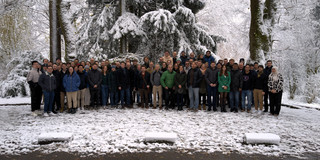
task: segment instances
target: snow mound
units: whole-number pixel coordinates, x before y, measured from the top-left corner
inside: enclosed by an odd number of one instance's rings
[[[73,138],[71,137],[73,136],[72,133],[60,132],[61,133],[53,132],[50,132],[46,133],[41,133],[38,138],[38,143],[41,144],[45,144],[55,142],[63,142],[68,141]]]
[[[159,132],[147,132],[145,135],[144,141],[149,142],[168,142],[175,143],[175,141],[176,141],[178,137],[176,133]]]
[[[267,133],[245,133],[244,140],[245,143],[250,144],[274,144],[279,145],[280,141],[280,136],[276,135],[277,134]]]

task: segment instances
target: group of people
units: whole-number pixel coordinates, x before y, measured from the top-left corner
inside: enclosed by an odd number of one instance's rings
[[[243,58],[237,64],[234,59],[223,59],[216,61],[209,50],[204,54],[200,54],[196,57],[194,53],[190,53],[188,57],[185,52],[181,52],[179,58],[177,53],[173,51],[172,56],[167,50],[162,58],[161,56],[157,62],[152,62],[148,57],[144,57],[141,63],[136,59],[125,59],[125,61],[111,63],[107,60],[99,62],[92,58],[87,62],[76,59],[69,63],[62,63],[58,57],[54,63],[45,58],[42,65],[36,61],[32,61],[32,68],[27,77],[31,92],[31,109],[34,113],[39,110],[42,98],[44,99],[44,116],[49,116],[67,110],[68,113],[76,113],[77,109],[94,108],[110,106],[113,108],[133,108],[135,103],[142,108],[147,108],[174,109],[183,110],[183,108],[194,111],[202,110],[217,111],[217,107],[220,107],[221,112],[227,112],[227,105],[231,112],[246,111],[251,113],[251,106],[255,107],[256,112],[268,112],[270,107],[270,114],[278,116],[280,112],[283,87],[283,80],[282,76],[278,71],[277,67],[272,66],[272,61],[268,60],[265,67],[257,63],[251,64],[246,64]]]

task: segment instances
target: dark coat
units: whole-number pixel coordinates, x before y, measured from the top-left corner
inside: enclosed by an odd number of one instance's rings
[[[146,70],[145,75],[144,79],[141,72],[138,74],[137,81],[136,86],[137,84],[136,88],[141,89],[147,89],[147,86],[148,84],[151,89],[150,75]]]
[[[61,70],[60,73],[60,85],[61,83],[60,87],[60,91],[62,92],[66,92],[64,87],[63,84],[63,80],[64,76],[68,74],[69,72],[67,69],[65,73]]]
[[[56,79],[56,87],[55,92],[60,92],[62,83],[61,77],[61,73],[57,70],[55,70],[52,72]]]
[[[79,71],[77,73],[80,79],[80,83],[79,90],[81,90],[85,88],[87,88],[88,84],[88,77],[87,72],[83,71],[81,74]]]
[[[209,86],[211,83],[216,84],[218,83],[218,74],[219,70],[217,68],[213,69],[210,67],[206,70],[205,77],[206,81]]]
[[[254,89],[259,89],[265,91],[263,92],[267,92],[268,90],[268,86],[267,88],[268,79],[267,77],[263,72],[259,77],[257,73],[255,76],[254,81],[253,87],[254,85]]]
[[[189,88],[190,84],[190,74],[192,70],[194,70],[192,88],[198,88],[200,87],[200,83],[202,79],[202,77],[203,77],[201,72],[199,68],[191,69],[193,68],[191,68],[188,73],[187,76],[187,85]]]
[[[99,88],[101,84],[102,80],[101,72],[100,72],[97,70],[92,69],[92,70],[89,71],[88,76],[88,82],[90,86],[90,88],[93,88],[95,84],[96,85],[99,87],[97,88]]]
[[[47,73],[49,72],[45,72],[40,75],[38,83],[41,87],[43,91],[45,91],[50,92],[55,91],[56,87],[56,79],[54,75],[52,74]]]
[[[125,89],[129,88],[131,84],[130,75],[130,71],[129,71],[125,68],[121,68],[117,70],[118,78],[117,76],[118,80],[118,87],[121,87],[121,89]]]
[[[231,78],[230,91],[232,92],[239,91],[239,88],[242,88],[243,82],[242,72],[241,72],[238,70],[231,70]]]
[[[186,94],[186,86],[187,78],[187,74],[183,71],[182,73],[178,72],[176,72],[174,79],[175,92],[177,95],[179,88],[178,86],[180,85],[182,86],[180,90],[183,92],[178,94]]]
[[[109,88],[110,92],[116,92],[117,90],[118,83],[117,76],[117,71],[112,72],[112,70],[109,74],[108,78],[107,76],[108,80]]]

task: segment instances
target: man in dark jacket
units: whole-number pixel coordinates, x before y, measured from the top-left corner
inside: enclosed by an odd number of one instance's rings
[[[213,111],[217,111],[216,106],[216,101],[217,97],[216,97],[218,81],[218,72],[219,72],[216,66],[215,62],[213,62],[209,65],[211,66],[206,70],[205,77],[207,84],[207,95],[208,111],[212,111],[211,110],[212,107]],[[212,97],[212,101],[211,99]]]
[[[27,77],[27,81],[29,85],[31,93],[31,110],[35,116],[38,115],[34,112],[37,110],[40,110],[41,100],[42,95],[42,91],[41,87],[38,83],[39,78],[42,73],[40,70],[40,64],[36,61],[32,61],[32,70],[28,73]]]
[[[231,71],[231,81],[230,88],[229,99],[230,104],[231,112],[238,112],[239,100],[240,91],[242,90],[243,80],[242,74],[239,70],[238,68],[238,64],[236,63],[234,63],[232,67],[234,68]]]
[[[263,101],[262,103],[263,96],[268,89],[267,84],[268,79],[264,73],[263,72],[263,68],[264,68],[261,64],[258,68],[258,71],[254,78],[254,91],[253,89],[254,105],[257,112],[260,108],[260,111],[262,111],[263,105]],[[259,108],[257,107],[259,106]]]
[[[56,79],[56,86],[54,100],[52,110],[52,111],[55,115],[57,112],[55,111],[59,111],[61,107],[60,98],[60,92],[61,86],[59,85],[63,85],[61,83],[61,74],[59,70],[58,71],[58,67],[57,64],[53,64],[53,72],[52,72],[54,76]]]
[[[120,65],[121,67],[117,70],[118,74],[118,89],[120,92],[120,96],[121,104],[122,108],[127,107],[130,105],[130,86],[131,82],[130,77],[130,73],[125,67],[125,62],[121,62]]]
[[[118,98],[118,96],[117,92],[118,88],[117,89],[118,84],[116,67],[117,66],[113,65],[112,64],[111,69],[112,67],[111,72],[108,78],[108,83],[110,87],[109,86],[110,96],[110,104],[113,108],[114,107],[116,106],[116,102]]]
[[[181,63],[184,67],[186,62],[187,60],[188,62],[188,57],[186,55],[185,51],[182,51],[180,54]]]
[[[141,98],[142,108],[148,108],[148,104],[149,100],[148,98],[150,89],[151,82],[150,84],[150,75],[146,70],[146,66],[142,65],[141,67],[141,71],[138,76],[137,82],[136,85],[137,83],[136,89],[137,87],[140,93]]]
[[[80,65],[79,64],[79,68],[77,73],[80,79],[80,84],[79,89],[77,93],[77,100],[79,108],[82,110],[84,109],[85,99],[85,94],[87,87],[88,78],[87,77],[87,72],[84,71],[84,66]]]
[[[190,104],[190,109],[194,109],[194,111],[198,111],[199,99],[199,91],[200,85],[199,85],[202,79],[202,74],[198,67],[197,66],[196,62],[192,62],[192,67],[188,73],[187,76],[187,85],[189,94]]]
[[[133,92],[135,85],[135,74],[134,70],[131,66],[131,63],[130,62],[126,62],[126,69],[129,74],[130,85],[129,89],[130,93],[129,92],[130,96],[130,103],[129,107],[132,108],[133,108],[134,99],[133,98]],[[125,99],[127,98],[126,96]]]
[[[247,64],[245,67],[244,74],[243,72],[243,77],[242,94],[242,111],[246,111],[244,110],[247,108],[247,112],[250,113],[251,111],[251,105],[252,99],[251,101],[252,96],[252,92],[253,88],[254,77],[251,71],[250,70],[250,65]],[[247,97],[247,103],[248,101],[247,107],[245,105],[245,100]]]
[[[63,80],[64,76],[68,74],[67,66],[64,62],[62,65],[62,67],[60,73],[60,106],[61,104],[60,112],[63,112],[65,108],[65,102],[66,92],[64,86],[61,84],[63,84]]]
[[[56,79],[54,75],[52,74],[53,70],[53,68],[52,66],[48,66],[47,71],[40,76],[38,82],[41,87],[43,91],[44,97],[44,116],[46,117],[50,115],[51,115],[54,98],[55,94],[56,84]]]
[[[268,90],[267,90],[264,95],[264,111],[262,112],[268,112],[269,105],[268,101],[270,93]],[[273,65],[272,67],[272,62],[273,61],[269,60],[267,61],[267,65],[264,70],[264,74],[266,75],[267,79],[271,73],[271,72]],[[264,87],[267,87],[267,83],[266,86]]]
[[[101,72],[100,72],[97,70],[98,68],[97,64],[95,64],[92,66],[92,70],[89,71],[88,76],[88,81],[90,88],[91,101],[90,106],[92,107],[101,105],[100,104],[100,85],[102,81],[102,77]]]

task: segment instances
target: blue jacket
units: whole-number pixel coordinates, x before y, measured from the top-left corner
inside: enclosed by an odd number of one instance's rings
[[[76,72],[75,71],[72,75],[68,74],[64,76],[63,81],[63,85],[65,88],[66,92],[74,92],[79,90],[80,82],[81,84],[80,78]]]
[[[211,62],[215,62],[215,61],[214,57],[210,55],[209,57],[205,55],[204,58],[204,60],[206,63],[207,61],[210,67]]]

